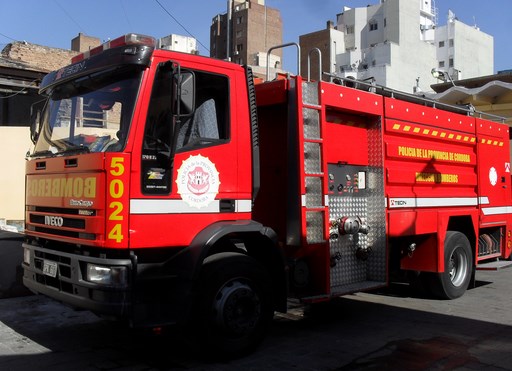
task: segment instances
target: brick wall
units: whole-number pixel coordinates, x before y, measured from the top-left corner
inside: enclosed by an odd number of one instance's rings
[[[99,38],[89,36],[82,34],[84,33],[79,33],[78,36],[71,40],[71,50],[79,52],[84,52],[89,50],[101,44],[101,42]]]
[[[62,49],[49,47],[23,42],[13,42],[5,47],[2,52],[2,57],[16,62],[20,62],[27,66],[27,69],[29,69],[46,72],[56,70],[70,63],[72,57],[79,53],[73,51]]]

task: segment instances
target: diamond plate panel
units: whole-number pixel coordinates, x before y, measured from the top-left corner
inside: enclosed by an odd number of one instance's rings
[[[322,182],[321,178],[315,177],[305,177],[306,192],[305,194],[306,204],[302,205],[308,208],[323,207],[323,191]]]
[[[385,205],[384,200],[384,183],[381,126],[379,121],[374,126],[368,129],[368,142],[369,166],[352,166],[348,165],[347,174],[362,172],[366,173],[366,188],[357,192],[351,191],[329,196],[329,219],[332,220],[344,217],[360,217],[370,228],[368,234],[340,235],[338,239],[330,239],[330,256],[336,258],[336,265],[331,268],[331,290],[333,294],[341,294],[381,286],[386,282],[387,266]],[[361,260],[355,255],[358,248],[370,250],[367,260]],[[343,169],[337,168],[338,173],[343,174]]]
[[[306,174],[321,174],[321,148],[319,143],[309,142],[304,142],[304,170]]]
[[[320,139],[320,122],[319,118],[321,113],[315,109],[303,108],[303,113],[304,135],[304,139]]]
[[[381,251],[374,251],[374,257],[368,263],[368,279],[373,280],[386,281],[387,277],[387,267],[386,220],[384,196],[384,182],[383,143],[381,122],[379,121],[368,130],[368,148],[369,162],[371,169],[368,186],[370,187],[370,192],[368,214],[372,216],[372,223],[375,230],[376,246],[381,246]]]
[[[318,82],[304,82],[306,81],[302,82],[302,99],[304,104],[314,105],[318,105],[319,104],[318,95]]]
[[[323,213],[318,211],[306,211],[306,235],[307,243],[311,244],[324,242],[324,222]]]

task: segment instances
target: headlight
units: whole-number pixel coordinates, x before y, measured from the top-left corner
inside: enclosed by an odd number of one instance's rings
[[[108,285],[126,285],[127,281],[127,271],[126,267],[110,267],[97,265],[88,263],[86,273],[86,280],[90,282],[99,284]]]

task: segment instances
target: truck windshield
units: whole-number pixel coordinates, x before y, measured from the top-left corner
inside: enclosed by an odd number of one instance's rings
[[[55,86],[49,93],[49,98],[45,109],[43,113],[39,136],[32,156],[50,156],[68,153],[83,152],[113,152],[123,150],[125,145],[136,99],[140,84],[142,72],[130,68],[123,71],[115,71],[109,70],[93,74]]]

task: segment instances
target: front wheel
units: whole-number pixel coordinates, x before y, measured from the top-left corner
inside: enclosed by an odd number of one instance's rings
[[[197,311],[198,315],[198,329],[199,340],[209,353],[224,356],[234,356],[250,350],[259,344],[264,337],[268,326],[273,316],[273,308],[271,298],[271,288],[269,275],[265,268],[257,261],[251,257],[236,253],[222,253],[211,256],[205,260],[201,274],[201,285]]]
[[[454,299],[462,296],[468,288],[471,278],[473,268],[472,259],[472,255],[469,240],[462,232],[448,231],[445,238],[444,247],[444,255],[445,271],[436,276],[433,283],[433,292],[439,297],[447,299]]]

